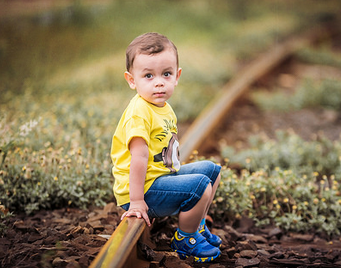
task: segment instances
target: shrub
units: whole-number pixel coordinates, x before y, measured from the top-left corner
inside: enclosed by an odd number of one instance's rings
[[[337,67],[341,67],[341,54],[333,52],[330,48],[325,47],[315,48],[307,48],[309,47],[302,49],[297,53],[298,58],[303,61],[308,63],[326,65]]]
[[[278,167],[285,170],[291,170],[301,176],[305,175],[310,176],[316,172],[320,174],[330,176],[334,174],[340,181],[341,167],[340,163],[341,149],[341,141],[332,141],[328,139],[321,134],[317,136],[314,140],[309,141],[305,141],[295,133],[282,131],[276,131],[276,140],[271,140],[266,137],[258,135],[250,137],[249,141],[250,149],[245,150],[238,153],[231,147],[226,147],[222,148],[222,156],[229,159],[231,163],[236,163],[252,171],[263,169],[270,173]]]
[[[318,107],[326,109],[331,109],[339,111],[341,108],[341,81],[327,79],[315,84],[312,80],[306,80],[291,96],[281,90],[273,92],[263,91],[253,92],[252,97],[257,106],[264,110],[286,111],[303,109],[304,108]]]
[[[328,235],[330,237],[341,234],[341,178],[340,174],[341,164],[341,144],[339,140],[334,142],[322,136],[317,136],[313,141],[304,141],[294,133],[279,131],[277,135],[277,140],[270,140],[263,136],[255,136],[250,139],[250,149],[236,153],[231,147],[222,148],[222,154],[232,166],[240,166],[240,170],[232,170],[225,166],[222,171],[222,179],[210,212],[223,219],[232,222],[244,215],[254,220],[257,226],[262,227],[273,223],[285,231],[308,232],[315,232]]]
[[[8,210],[5,206],[0,203],[0,237],[1,237],[5,234],[8,227],[6,223],[7,219],[13,216],[14,215],[10,212]]]
[[[232,223],[244,216],[253,219],[258,227],[266,226],[271,224],[275,224],[284,231],[307,232],[315,232],[328,235],[330,238],[341,234],[341,183],[336,180],[334,176],[323,176],[321,180],[316,184],[316,179],[317,173],[310,177],[306,176],[301,176],[290,170],[284,170],[277,167],[271,175],[263,170],[259,170],[251,173],[247,170],[243,170],[239,177],[231,169],[224,167],[222,171],[222,178],[213,203],[211,207],[211,213],[221,219]]]
[[[79,143],[74,141],[69,144],[67,148],[61,147],[57,148],[50,141],[45,141],[44,145],[38,150],[34,149],[35,140],[33,136],[37,135],[37,130],[44,131],[39,120],[33,120],[21,126],[20,130],[15,134],[7,124],[2,119],[1,130],[4,138],[0,144],[1,157],[0,160],[0,202],[6,207],[12,211],[24,211],[28,214],[40,209],[48,209],[69,206],[74,206],[83,208],[91,204],[98,206],[104,205],[106,201],[113,199],[112,189],[113,181],[110,170],[109,156],[106,154],[102,155],[103,147],[107,147],[107,143],[102,144],[100,139],[85,146],[80,146]]]

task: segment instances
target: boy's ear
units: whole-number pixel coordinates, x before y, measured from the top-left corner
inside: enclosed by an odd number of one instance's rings
[[[182,71],[182,69],[180,68],[178,68],[176,78],[176,84],[174,85],[178,85],[178,81],[181,75]]]
[[[134,79],[131,73],[130,73],[126,71],[124,74],[124,76],[131,89],[136,89],[136,87]]]

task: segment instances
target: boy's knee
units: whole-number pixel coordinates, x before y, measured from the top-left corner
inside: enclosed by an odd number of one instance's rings
[[[219,183],[221,179],[221,173],[219,173],[216,179],[215,184]]]
[[[209,199],[211,197],[212,193],[212,185],[209,183],[206,188],[202,196],[202,198]]]
[[[202,160],[201,162],[200,160],[200,165],[207,169],[214,169],[214,168],[216,164],[213,162],[209,160]]]

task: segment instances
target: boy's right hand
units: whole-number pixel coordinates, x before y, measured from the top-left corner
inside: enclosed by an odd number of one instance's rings
[[[124,212],[121,218],[122,221],[124,217],[132,217],[143,218],[146,222],[149,227],[151,226],[151,224],[147,213],[148,211],[148,207],[144,200],[140,200],[142,201],[131,201],[130,206],[128,211]]]
[[[148,206],[144,200],[144,187],[147,169],[149,156],[149,151],[148,146],[146,142],[143,138],[139,137],[133,137],[129,144],[129,149],[131,154],[131,158],[129,178],[130,205],[129,210],[122,215],[122,219],[127,216],[128,217],[136,216],[138,218],[143,218],[149,227],[151,224],[147,213],[148,211]]]

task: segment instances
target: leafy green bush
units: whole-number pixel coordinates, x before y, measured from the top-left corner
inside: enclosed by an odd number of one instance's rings
[[[308,63],[325,65],[332,66],[340,68],[341,66],[341,54],[339,53],[331,52],[334,51],[327,47],[317,48],[313,48],[309,47],[311,48],[306,48],[302,49],[299,51],[297,53],[298,58],[303,61]]]
[[[0,237],[2,237],[6,232],[6,230],[8,227],[6,223],[6,220],[14,215],[12,213],[7,210],[5,206],[0,203]]]
[[[278,168],[269,175],[265,170],[260,170],[251,173],[244,169],[238,177],[231,169],[225,167],[224,166],[222,171],[222,179],[211,208],[211,213],[221,219],[232,223],[244,216],[248,217],[254,220],[256,225],[260,227],[275,224],[284,231],[307,232],[315,232],[333,237],[341,234],[341,183],[335,179],[335,176],[323,176],[321,180],[316,184],[316,180],[317,172],[313,177],[301,176],[290,170],[285,170]]]
[[[75,136],[75,140],[70,140],[69,144],[65,143],[66,147],[60,147],[56,148],[51,142],[45,140],[45,142],[40,149],[35,150],[34,145],[35,141],[34,136],[41,132],[48,131],[41,127],[41,120],[33,120],[21,126],[18,134],[14,134],[9,126],[5,126],[4,121],[0,121],[0,133],[4,136],[0,143],[0,202],[6,207],[12,211],[24,211],[28,214],[36,210],[72,206],[83,208],[91,204],[98,206],[103,206],[105,202],[113,199],[112,189],[113,179],[110,170],[110,162],[108,154],[102,154],[103,148],[107,148],[107,143],[102,143],[100,139],[83,146],[79,144],[79,140],[82,134]]]
[[[250,149],[245,150],[237,153],[233,148],[229,147],[222,148],[222,156],[229,159],[231,163],[236,163],[252,171],[263,169],[270,173],[278,167],[282,169],[289,169],[301,176],[305,175],[310,176],[315,172],[329,176],[335,174],[338,180],[341,179],[341,167],[340,163],[341,151],[341,141],[332,141],[322,135],[318,135],[315,140],[305,141],[295,133],[280,131],[276,131],[276,140],[271,140],[263,136],[252,136],[249,140]]]
[[[225,220],[233,222],[243,216],[251,217],[259,227],[270,224],[274,224],[286,231],[308,232],[313,231],[324,234],[330,237],[341,234],[341,141],[333,142],[322,136],[317,137],[314,141],[304,141],[296,134],[280,131],[277,134],[277,141],[262,138],[254,135],[250,140],[251,149],[236,153],[231,147],[224,147],[222,154],[229,163],[240,166],[240,171],[223,167],[221,184],[217,191],[214,203],[211,208],[212,212]]]
[[[305,83],[296,90],[294,94],[289,95],[281,90],[270,92],[260,91],[252,93],[252,98],[259,107],[264,110],[272,110],[283,111],[298,110],[304,108],[319,107],[327,109],[333,109],[339,111],[341,108],[341,82],[338,80],[326,80],[321,81],[320,83],[315,83],[311,80],[306,80]]]

